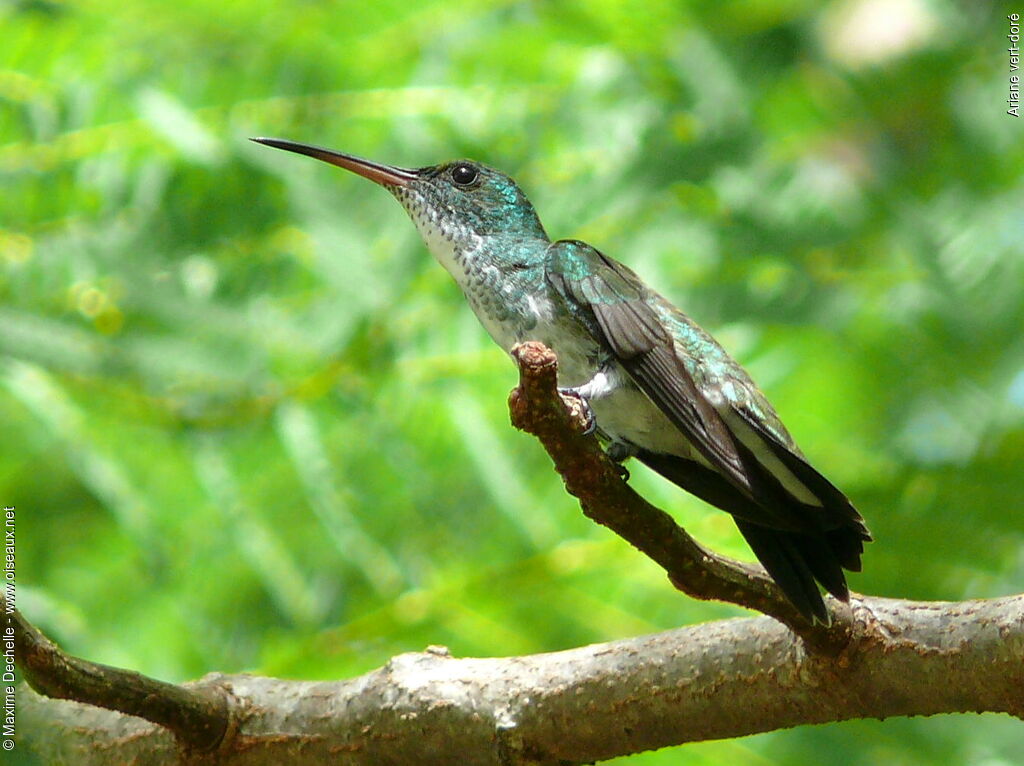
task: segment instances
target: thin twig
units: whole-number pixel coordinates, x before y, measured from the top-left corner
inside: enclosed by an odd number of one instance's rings
[[[153,679],[136,672],[87,661],[67,654],[14,609],[15,655],[24,678],[35,691],[48,697],[72,700],[139,717],[169,729],[187,750],[197,752],[211,751],[218,747],[228,730],[231,720],[228,693],[222,686],[208,684],[181,686]],[[0,596],[0,602],[6,612],[5,600]]]

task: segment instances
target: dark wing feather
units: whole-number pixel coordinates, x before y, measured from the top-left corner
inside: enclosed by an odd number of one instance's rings
[[[589,246],[575,241],[559,241],[551,247],[572,247],[572,256],[577,262],[570,267],[558,263],[548,276],[557,289],[590,311],[599,339],[605,343],[638,386],[666,415],[700,453],[737,488],[749,494],[751,490],[746,468],[732,433],[721,417],[700,391],[676,353],[672,339],[646,298],[646,291],[639,279],[631,270]],[[590,259],[583,268],[578,267],[579,258]]]

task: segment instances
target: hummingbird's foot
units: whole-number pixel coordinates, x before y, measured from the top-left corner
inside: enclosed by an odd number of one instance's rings
[[[564,396],[570,396],[579,402],[580,411],[584,424],[583,435],[589,435],[595,432],[597,427],[597,423],[592,409],[586,396],[581,393],[577,388],[568,387],[564,388],[560,387],[557,391]]]

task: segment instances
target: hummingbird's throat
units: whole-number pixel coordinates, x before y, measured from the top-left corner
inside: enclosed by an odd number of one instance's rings
[[[389,190],[404,207],[419,232],[426,247],[437,260],[456,280],[462,286],[472,279],[473,268],[470,262],[472,254],[482,246],[482,238],[467,227],[456,223],[451,217],[447,217],[418,190],[407,187],[387,186]]]

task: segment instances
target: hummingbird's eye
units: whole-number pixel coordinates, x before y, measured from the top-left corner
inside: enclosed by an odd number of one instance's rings
[[[453,167],[451,171],[452,180],[459,185],[468,185],[474,182],[478,178],[478,173],[477,169],[470,165],[466,164],[458,164]]]

